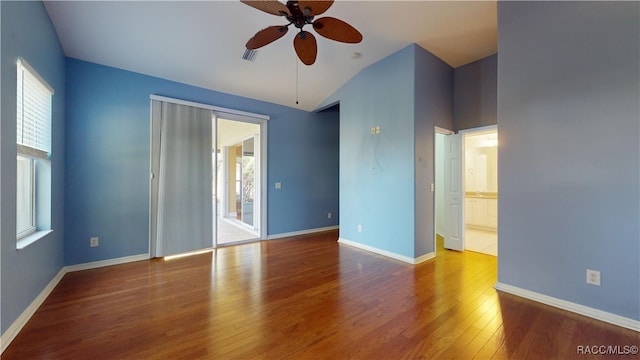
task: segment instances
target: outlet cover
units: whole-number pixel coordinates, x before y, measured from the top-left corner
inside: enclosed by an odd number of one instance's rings
[[[596,286],[600,286],[601,284],[601,275],[599,271],[587,269],[586,272],[586,280],[587,284],[595,285]]]
[[[90,247],[98,247],[99,245],[99,238],[97,237],[91,237],[90,240]]]
[[[327,217],[329,219],[333,218],[332,217],[332,213],[330,212],[328,212]]]

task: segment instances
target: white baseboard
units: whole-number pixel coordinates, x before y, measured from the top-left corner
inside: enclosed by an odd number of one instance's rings
[[[71,272],[108,266],[149,259],[149,254],[136,255],[87,263],[68,266],[63,267],[23,312],[18,317],[0,337],[0,354],[2,354],[45,300],[50,294],[66,273]]]
[[[327,231],[340,229],[339,228],[339,226],[330,226],[328,227],[318,228],[292,232],[285,233],[273,234],[267,236],[267,240],[279,239],[284,238],[297,236],[310,234]]]
[[[142,254],[123,257],[92,262],[66,266],[66,272],[72,272],[77,271],[97,268],[115,265],[138,261],[151,259],[149,253],[145,253],[147,254]]]
[[[391,258],[415,265],[430,259],[435,258],[435,252],[429,253],[421,256],[417,258],[413,258],[370,246],[339,237],[338,242],[342,244],[354,247],[371,252]]]
[[[499,282],[494,285],[495,289],[548,305],[572,312],[632,330],[640,332],[640,321],[582,305],[542,294]]]
[[[6,330],[0,337],[0,354],[6,350],[6,349],[29,320],[53,290],[66,273],[65,268],[62,268],[31,303]]]
[[[418,264],[434,258],[436,257],[435,251],[430,253],[428,253],[417,258],[415,258],[414,263],[414,264]]]

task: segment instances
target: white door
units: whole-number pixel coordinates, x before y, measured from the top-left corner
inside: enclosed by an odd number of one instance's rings
[[[463,139],[461,134],[453,134],[445,137],[445,222],[444,248],[460,251],[464,250],[464,224],[463,203],[464,199],[462,177],[462,165],[463,158],[462,143]]]

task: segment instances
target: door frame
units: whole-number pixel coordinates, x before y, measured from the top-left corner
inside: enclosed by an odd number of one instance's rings
[[[218,130],[218,120],[225,120],[256,124],[260,126],[259,132],[259,136],[254,135],[242,139],[241,144],[248,138],[254,138],[254,153],[257,153],[256,159],[258,164],[256,178],[256,191],[254,203],[259,209],[258,229],[259,237],[250,241],[259,241],[267,239],[267,172],[267,141],[268,117],[264,118],[256,117],[246,113],[214,112],[216,135]],[[223,181],[227,181],[228,166],[225,166],[224,162],[228,159],[229,146],[222,146],[223,155]],[[226,207],[231,200],[228,196],[228,192],[225,186],[223,186],[224,192],[223,197]],[[217,227],[215,227],[214,232],[213,247],[223,246],[218,244]],[[221,204],[220,209],[213,208],[216,211],[228,211]],[[214,174],[216,190],[218,186],[218,177]],[[214,212],[214,222],[217,221],[218,213]],[[218,147],[217,140],[218,136],[215,136],[215,147]],[[224,243],[225,246],[235,243]],[[254,230],[256,223],[254,217]],[[257,147],[255,141],[258,141]],[[230,183],[226,186],[232,186]]]
[[[442,188],[443,184],[437,184],[435,179],[437,179],[436,168],[436,158],[444,156],[444,153],[439,152],[436,146],[436,140],[437,134],[448,135],[455,134],[455,131],[448,129],[436,126],[434,126],[434,144],[433,142],[434,150],[434,181],[433,185],[434,193],[434,202],[433,204],[434,208],[433,212],[434,216],[433,215],[434,232],[433,236],[434,252],[437,256],[437,214],[438,216],[436,197],[439,193],[443,197],[444,188]]]
[[[493,130],[498,131],[498,124],[488,125],[461,130],[456,133],[462,134],[462,146],[461,150],[462,154],[462,158],[460,163],[461,169],[460,170],[462,188],[464,193],[465,181],[463,174],[465,174],[464,170],[465,166],[465,135],[472,134],[478,132],[490,131]],[[436,157],[445,155],[438,152],[436,146],[436,134],[448,135],[455,134],[454,131],[436,126],[434,126],[433,144],[434,148],[434,166],[435,168]],[[436,194],[433,195],[433,204],[434,208],[433,215],[434,232],[433,237],[433,247],[436,254],[438,248],[436,242],[437,232],[436,223],[437,219]],[[461,221],[464,221],[466,209],[465,208],[465,201],[462,201],[462,214]],[[464,250],[465,224],[462,224],[462,236],[463,252]],[[434,191],[444,191],[444,189],[440,189],[436,186]],[[434,178],[437,176],[434,169]]]
[[[463,171],[465,167],[465,139],[466,135],[475,133],[495,130],[497,132],[499,131],[497,123],[493,125],[489,125],[460,130],[456,133],[463,135],[462,136],[461,143],[461,151],[462,155],[461,164],[461,170],[459,173],[461,177],[461,185],[464,192],[465,187],[465,172]],[[445,155],[443,154],[439,154],[436,147],[436,134],[449,135],[454,134],[457,132],[444,128],[434,126],[434,168],[435,166],[436,157]],[[435,225],[437,220],[437,205],[435,199],[436,195],[434,193],[434,252],[437,252],[437,246],[436,242],[437,234],[437,229]],[[461,215],[462,219],[460,219],[464,225],[465,203],[464,198],[461,202],[462,210]],[[465,226],[463,226],[461,235],[463,252],[465,248]],[[445,190],[436,186],[435,191],[443,191]],[[434,179],[435,177],[435,169],[434,171]]]

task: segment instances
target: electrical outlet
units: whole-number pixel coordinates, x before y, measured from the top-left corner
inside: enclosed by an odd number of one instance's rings
[[[357,230],[359,233],[362,232],[362,225],[358,224],[357,226]]]
[[[99,238],[97,237],[91,237],[90,240],[90,247],[98,247],[99,245]]]
[[[330,212],[328,212],[327,217],[329,219],[333,218],[332,217],[332,213]]]
[[[596,286],[600,286],[601,284],[601,275],[599,271],[587,269],[586,272],[586,280],[587,284],[595,285]]]

